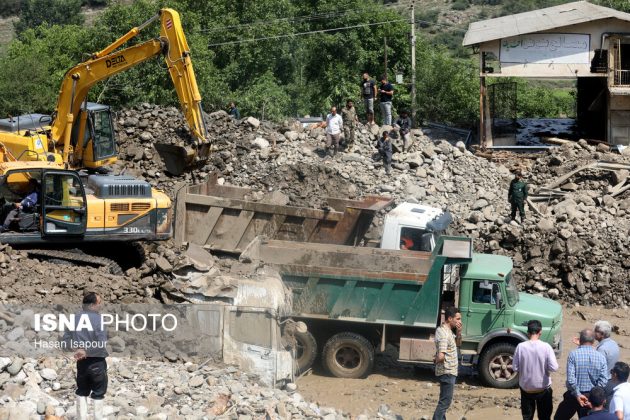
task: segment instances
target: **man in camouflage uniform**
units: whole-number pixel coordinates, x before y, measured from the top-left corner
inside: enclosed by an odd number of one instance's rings
[[[520,215],[521,223],[525,220],[525,215],[524,204],[528,195],[528,188],[527,183],[523,180],[521,171],[515,171],[515,178],[511,181],[508,192],[508,200],[511,205],[511,220],[515,220],[517,208]]]
[[[347,100],[346,105],[341,111],[341,115],[343,120],[344,130],[344,137],[347,151],[352,152],[354,148],[355,132],[356,127],[358,119],[354,105],[352,100]]]

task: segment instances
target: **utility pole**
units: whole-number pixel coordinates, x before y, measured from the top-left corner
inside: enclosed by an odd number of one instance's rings
[[[384,37],[384,74],[387,78],[388,71],[387,54],[387,37]]]
[[[411,5],[411,111],[412,123],[416,126],[416,56],[416,42],[415,19],[415,2],[412,0]]]

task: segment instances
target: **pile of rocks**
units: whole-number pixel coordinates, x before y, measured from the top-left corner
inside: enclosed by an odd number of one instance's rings
[[[335,409],[308,402],[292,386],[287,390],[272,389],[259,384],[255,376],[244,373],[233,367],[209,363],[197,365],[193,363],[179,364],[167,364],[115,358],[109,358],[109,392],[103,412],[109,418],[126,419],[151,417],[152,419],[237,417],[241,419],[266,418],[322,418],[327,420],[346,419],[351,417]],[[36,415],[54,415],[66,418],[75,418],[75,363],[69,359],[46,357],[38,360],[32,359],[0,358],[0,418],[29,418]],[[378,418],[393,419],[397,418],[385,406]],[[366,415],[355,418],[367,419]]]
[[[206,165],[175,178],[164,173],[162,163],[151,147],[154,141],[184,143],[189,135],[183,128],[184,120],[177,110],[144,105],[119,113],[118,126],[122,157],[118,167],[171,192],[178,181],[200,182],[215,170],[221,174],[221,182],[267,191],[281,191],[287,196],[290,205],[321,207],[326,196],[353,198],[368,194],[392,195],[396,203],[404,201],[420,202],[449,210],[455,216],[454,231],[474,237],[477,250],[509,255],[515,260],[517,279],[523,289],[571,302],[575,301],[621,305],[630,303],[630,294],[625,283],[628,257],[628,192],[612,200],[599,201],[594,192],[587,196],[581,188],[562,202],[553,202],[541,208],[541,215],[528,210],[528,220],[522,225],[509,222],[509,206],[506,200],[508,184],[512,177],[510,168],[523,162],[500,164],[473,155],[447,131],[434,129],[413,130],[413,146],[408,153],[394,153],[392,176],[386,176],[380,162],[374,160],[375,140],[386,127],[359,125],[354,151],[339,153],[333,158],[324,157],[324,129],[314,126],[304,128],[297,121],[276,125],[251,118],[235,121],[222,111],[206,116],[212,142],[212,155]],[[627,156],[614,155],[601,148],[576,143],[567,145],[542,156],[526,175],[533,191],[576,166],[598,159],[630,161]],[[382,223],[382,214],[375,220],[371,235],[378,236]],[[609,184],[605,177],[592,183]],[[394,150],[400,152],[398,140],[394,140]]]

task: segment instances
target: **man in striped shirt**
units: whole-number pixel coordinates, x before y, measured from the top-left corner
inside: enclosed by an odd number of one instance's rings
[[[462,328],[461,315],[458,309],[454,307],[445,308],[444,321],[436,330],[435,336],[436,350],[436,355],[434,359],[435,367],[435,373],[440,383],[440,394],[438,403],[433,416],[433,420],[446,420],[445,414],[449,407],[452,401],[454,388],[458,371],[458,361],[457,348],[461,343],[461,330]]]
[[[566,384],[567,390],[563,396],[563,400],[559,405],[553,420],[564,420],[569,419],[577,412],[579,417],[585,417],[588,413],[588,396],[592,388],[596,386],[604,387],[607,383],[608,373],[606,358],[593,347],[595,339],[594,333],[592,329],[585,329],[580,332],[579,343],[579,347],[569,353],[567,361],[567,379]]]

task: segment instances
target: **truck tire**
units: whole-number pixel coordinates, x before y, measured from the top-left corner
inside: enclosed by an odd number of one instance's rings
[[[491,345],[483,351],[478,364],[479,373],[484,383],[488,386],[501,389],[515,388],[518,384],[518,374],[512,370],[512,362],[516,346],[513,344],[504,342]]]
[[[308,331],[304,333],[296,332],[295,334],[295,338],[297,342],[297,355],[296,353],[297,375],[305,372],[313,366],[317,356],[317,343],[314,336]]]
[[[328,340],[325,345],[323,351],[323,363],[330,373],[335,377],[356,379],[365,377],[371,372],[374,362],[374,348],[370,342],[365,338],[358,334],[350,332],[343,332],[335,335]]]

